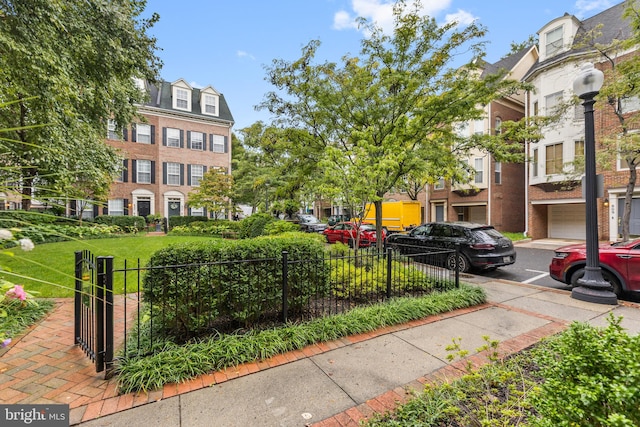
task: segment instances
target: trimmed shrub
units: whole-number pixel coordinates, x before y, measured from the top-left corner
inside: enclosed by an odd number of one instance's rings
[[[153,306],[153,323],[161,322],[166,333],[180,340],[185,340],[212,332],[223,317],[229,319],[240,325],[249,326],[263,316],[276,315],[281,311],[282,297],[282,252],[286,250],[291,258],[302,262],[289,264],[289,306],[292,311],[300,310],[312,296],[328,292],[328,270],[323,263],[315,263],[311,269],[304,261],[323,257],[323,244],[303,233],[292,233],[292,235],[233,241],[217,240],[207,242],[173,245],[154,253],[149,262],[149,271],[143,281],[144,300]]]
[[[122,231],[130,233],[145,229],[146,225],[145,217],[139,216],[121,216],[101,215],[93,219],[93,222],[99,224],[111,225],[120,227]]]
[[[251,238],[261,236],[265,234],[265,228],[268,224],[277,220],[276,218],[268,214],[264,213],[257,213],[243,219],[240,223],[239,237],[242,239],[247,238]]]
[[[172,216],[169,220],[169,228],[172,229],[178,226],[186,226],[193,223],[205,222],[205,223],[209,221],[207,217],[203,216]]]
[[[280,220],[276,220],[268,223],[264,226],[264,234],[269,235],[274,235],[289,232],[301,231],[299,225],[294,223],[290,221]]]

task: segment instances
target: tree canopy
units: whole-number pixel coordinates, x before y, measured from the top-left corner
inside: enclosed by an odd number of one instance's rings
[[[0,110],[0,154],[5,182],[13,182],[22,193],[22,208],[29,209],[32,197],[56,199],[68,194],[80,196],[78,181],[91,182],[91,194],[102,194],[111,183],[119,164],[116,153],[104,143],[108,120],[113,119],[119,129],[130,123],[136,111],[135,104],[143,102],[146,96],[135,84],[133,78],[155,81],[161,64],[156,54],[156,41],[146,32],[158,19],[156,13],[147,19],[140,18],[147,2],[143,0],[0,0],[0,101],[6,106]]]
[[[420,2],[408,7],[405,1],[399,1],[394,7],[394,30],[390,35],[374,24],[361,19],[360,24],[369,36],[363,39],[360,56],[344,56],[340,65],[330,62],[314,63],[320,41],[311,41],[302,50],[302,56],[294,61],[276,60],[267,68],[268,79],[278,91],[269,92],[261,106],[278,117],[277,126],[303,131],[305,136],[290,140],[290,144],[297,144],[299,154],[310,153],[318,158],[315,164],[322,172],[312,175],[325,193],[349,195],[352,205],[376,204],[378,232],[381,228],[381,202],[384,195],[405,178],[434,182],[441,177],[464,182],[469,178],[466,156],[472,148],[481,148],[491,152],[499,160],[508,160],[523,155],[522,145],[505,140],[502,135],[462,135],[456,125],[485,117],[484,107],[493,100],[521,89],[520,83],[506,79],[503,71],[481,77],[485,29],[475,23],[463,28],[454,23],[440,25],[432,18],[420,14]],[[459,60],[466,55],[467,61],[460,65]]]

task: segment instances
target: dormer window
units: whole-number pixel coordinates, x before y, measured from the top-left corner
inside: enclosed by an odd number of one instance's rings
[[[205,95],[204,98],[204,109],[205,109],[204,113],[206,114],[217,115],[217,97],[216,97],[212,95]]]
[[[191,103],[192,89],[184,80],[180,79],[172,84],[172,108],[185,111],[191,111]]]
[[[563,26],[559,26],[545,34],[546,48],[546,56],[549,57],[554,55],[562,49],[563,45]]]
[[[200,95],[201,113],[205,115],[218,116],[219,114],[219,94],[213,87],[209,86],[201,90]]]
[[[188,109],[188,92],[185,90],[181,89],[177,89],[176,92],[176,108],[181,109]]]

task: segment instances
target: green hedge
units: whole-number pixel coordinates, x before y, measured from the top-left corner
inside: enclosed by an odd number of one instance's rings
[[[239,237],[242,239],[251,238],[261,236],[265,234],[265,227],[269,224],[278,220],[270,214],[262,213],[257,213],[243,219],[240,223]]]
[[[124,232],[135,232],[139,231],[144,230],[146,226],[146,222],[144,217],[140,216],[121,216],[101,215],[93,219],[93,222],[99,224],[112,225],[120,227]]]
[[[276,315],[281,312],[282,296],[282,252],[287,250],[291,259],[313,259],[322,257],[324,246],[322,242],[303,233],[291,233],[286,235],[234,241],[224,240],[174,245],[156,252],[149,261],[149,271],[143,281],[144,300],[153,307],[152,320],[155,324],[162,324],[164,331],[180,341],[212,332],[221,318],[231,319],[241,325],[249,326],[263,316]],[[329,293],[329,270],[323,263],[315,263],[311,269],[306,262],[289,264],[289,309],[293,311],[300,310],[312,296]]]
[[[172,229],[177,226],[186,226],[193,223],[204,222],[209,222],[208,218],[204,216],[172,216],[169,220],[169,228]],[[214,222],[213,220],[210,222]]]

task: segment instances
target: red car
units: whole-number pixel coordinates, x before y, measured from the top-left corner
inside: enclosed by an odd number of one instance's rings
[[[626,242],[616,242],[609,244],[600,244],[599,249],[600,266],[603,278],[611,284],[615,293],[620,296],[625,292],[640,292],[640,238]],[[554,256],[549,267],[550,276],[554,279],[572,286],[577,286],[577,282],[584,274],[584,268],[586,264],[586,244],[575,244],[556,249]]]
[[[357,224],[352,222],[340,222],[331,227],[327,228],[323,232],[326,238],[327,242],[332,243],[341,242],[347,244],[351,247],[354,247],[356,239],[358,228]],[[368,223],[362,223],[359,228],[360,239],[359,244],[360,247],[367,247],[376,244],[377,239],[375,225]],[[382,231],[382,241],[387,237],[384,228]]]

